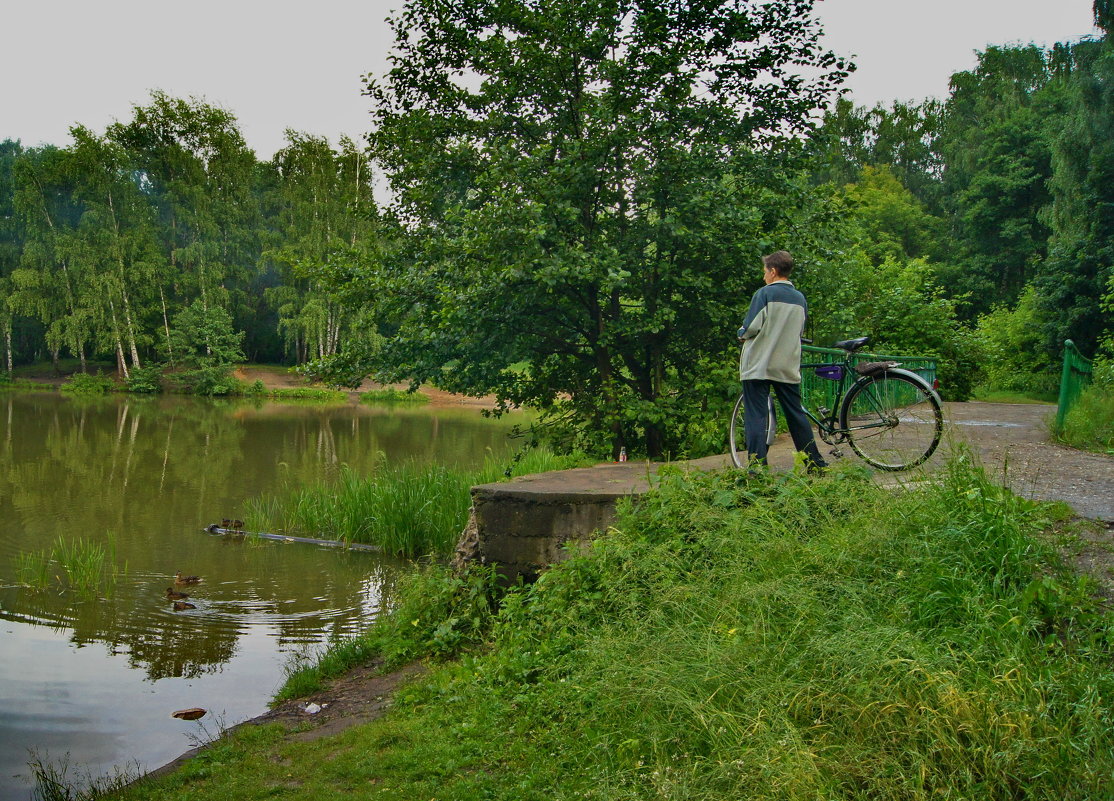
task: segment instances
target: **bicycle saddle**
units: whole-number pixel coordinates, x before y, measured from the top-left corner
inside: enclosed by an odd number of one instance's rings
[[[835,342],[833,346],[835,348],[844,350],[850,352],[854,352],[865,346],[871,337],[868,336],[858,338]]]

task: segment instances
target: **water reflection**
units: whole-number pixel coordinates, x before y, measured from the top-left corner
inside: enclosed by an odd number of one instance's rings
[[[399,564],[376,554],[213,536],[201,530],[208,523],[241,516],[244,500],[284,486],[315,482],[336,474],[343,464],[367,474],[385,462],[407,459],[434,460],[446,464],[477,464],[491,451],[507,451],[507,425],[483,419],[475,410],[378,409],[348,405],[330,408],[262,403],[205,402],[184,398],[68,398],[51,394],[0,394],[0,708],[0,798],[27,791],[12,775],[26,773],[27,748],[45,748],[101,771],[134,757],[153,766],[185,750],[181,735],[192,724],[166,723],[169,710],[196,705],[223,711],[229,724],[262,711],[282,676],[281,665],[294,653],[365,628],[389,599]],[[16,586],[16,555],[49,549],[57,539],[76,537],[114,546],[120,575],[109,597],[79,599],[58,580],[41,593]],[[177,571],[204,576],[203,583],[185,589],[194,608],[176,612],[165,594]]]

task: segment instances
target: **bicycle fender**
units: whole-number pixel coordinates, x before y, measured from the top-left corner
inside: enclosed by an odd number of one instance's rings
[[[943,403],[935,389],[920,375],[910,370],[901,368],[890,368],[877,375],[881,376],[886,375],[901,375],[921,384],[935,399],[939,403]]]

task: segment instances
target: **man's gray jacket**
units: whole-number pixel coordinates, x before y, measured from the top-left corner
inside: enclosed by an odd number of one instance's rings
[[[739,336],[744,340],[740,364],[740,379],[745,380],[769,380],[787,383],[800,383],[801,338],[807,317],[807,304],[804,296],[788,280],[779,280],[760,288],[752,298],[745,321],[739,331]]]

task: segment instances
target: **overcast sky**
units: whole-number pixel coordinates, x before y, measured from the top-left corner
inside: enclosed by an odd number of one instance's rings
[[[286,127],[329,137],[333,142],[343,133],[358,139],[367,129],[367,100],[361,96],[361,75],[384,71],[391,38],[384,20],[395,0],[314,0],[295,4],[289,0],[192,0],[188,3],[159,0],[0,0],[0,138],[21,139],[24,145],[69,143],[68,127],[79,122],[98,132],[115,119],[129,120],[131,107],[145,102],[151,89],[161,89],[174,96],[199,96],[236,113],[247,142],[264,159],[281,146]],[[950,74],[974,66],[975,52],[991,44],[1068,41],[1093,33],[1091,0],[822,0],[815,5],[825,27],[828,46],[840,54],[854,56],[859,69],[848,82],[853,100],[864,105],[945,95]]]

